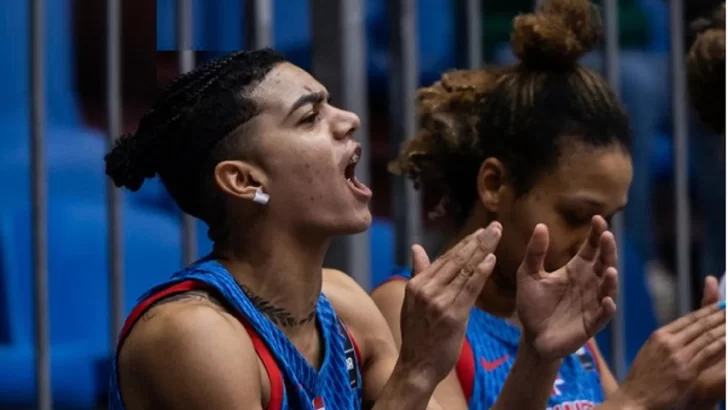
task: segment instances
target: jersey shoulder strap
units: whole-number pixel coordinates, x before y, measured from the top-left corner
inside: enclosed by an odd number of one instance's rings
[[[238,312],[229,312],[235,315],[238,320],[244,327],[251,339],[256,353],[264,365],[270,384],[270,398],[266,410],[278,410],[282,408],[285,391],[283,377],[274,357],[261,338],[250,325],[244,316]],[[136,322],[140,319],[142,315],[156,303],[168,297],[189,291],[198,290],[214,291],[215,290],[205,283],[194,280],[185,280],[161,289],[149,295],[136,306],[128,317],[121,332],[116,351],[117,355]]]
[[[337,317],[340,332],[344,339],[344,349],[349,380],[349,383],[352,389],[359,389],[362,385],[361,365],[362,361],[361,354],[353,336],[341,319]]]

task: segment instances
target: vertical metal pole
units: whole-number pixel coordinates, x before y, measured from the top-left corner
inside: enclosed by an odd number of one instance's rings
[[[620,92],[619,37],[618,0],[605,0],[603,4],[605,37],[604,52],[604,71],[609,84],[614,92],[619,96]],[[626,374],[625,361],[626,350],[625,341],[625,326],[624,297],[622,289],[622,281],[620,280],[616,303],[617,311],[611,323],[612,349],[612,367],[618,380],[622,380]],[[623,243],[624,220],[622,212],[613,218],[611,229],[615,236],[620,255],[624,254],[621,250]],[[618,271],[620,275],[624,275],[624,267],[622,257],[618,261]]]
[[[670,0],[671,63],[672,89],[672,108],[675,166],[674,170],[675,174],[676,236],[677,280],[678,309],[681,316],[692,310],[692,286],[690,274],[690,234],[689,217],[690,213],[688,177],[688,118],[686,102],[685,56],[683,18],[683,0]]]
[[[177,0],[177,47],[179,55],[179,70],[180,74],[186,73],[194,69],[195,63],[195,56],[193,48],[192,23],[192,7],[191,0]],[[183,263],[187,265],[193,262],[197,259],[197,248],[196,219],[189,214],[183,214],[182,221]]]
[[[110,337],[111,353],[115,350],[118,333],[123,326],[124,306],[124,272],[121,191],[115,187],[111,179],[107,179],[107,211],[109,243],[110,281]],[[106,93],[108,137],[108,141],[110,148],[121,131],[121,60],[120,56],[121,38],[120,0],[107,0],[106,16],[107,22],[107,89]]]
[[[391,133],[392,146],[398,150],[402,142],[414,136],[416,128],[416,94],[419,74],[418,67],[416,18],[416,0],[393,0],[388,2],[389,8],[390,36],[390,88],[389,92]],[[421,207],[419,194],[406,178],[396,177],[393,184],[394,214],[396,233],[396,263],[403,266],[411,263],[410,247],[421,240]]]
[[[246,14],[246,20],[243,24],[246,30],[247,36],[246,47],[249,49],[259,49],[267,47],[272,47],[273,43],[273,0],[245,0]]]
[[[467,58],[468,68],[475,69],[482,67],[484,61],[483,57],[482,20],[482,7],[481,0],[466,0],[466,5],[465,10],[466,14],[465,18],[467,29]]]
[[[365,0],[312,0],[311,5],[313,52],[313,73],[328,89],[333,99],[344,109],[357,113],[360,117],[360,127],[355,134],[362,145],[362,156],[356,172],[359,180],[366,184],[370,184],[370,150],[368,126],[367,77],[365,22]],[[332,244],[328,254],[326,264],[343,270],[348,273],[365,289],[369,289],[371,285],[370,254],[369,233],[365,232],[360,234],[337,238]]]
[[[37,410],[52,410],[52,393],[51,386],[48,298],[47,224],[47,187],[44,144],[45,130],[45,96],[45,0],[32,0],[30,5],[31,9],[30,33],[31,47],[30,59],[31,73],[30,79],[31,101],[31,144],[32,226],[32,241],[34,286],[36,401]]]

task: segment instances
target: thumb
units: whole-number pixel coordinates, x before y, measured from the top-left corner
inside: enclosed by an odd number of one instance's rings
[[[543,224],[537,224],[529,241],[524,258],[518,271],[518,275],[524,275],[528,276],[539,275],[544,269],[544,261],[549,245],[549,237],[548,228]]]
[[[719,287],[718,282],[716,278],[712,276],[708,276],[705,280],[703,295],[701,306],[703,307],[719,302]]]
[[[424,248],[420,245],[417,244],[412,246],[412,255],[413,271],[412,275],[413,277],[417,275],[429,267],[431,263],[429,258]]]

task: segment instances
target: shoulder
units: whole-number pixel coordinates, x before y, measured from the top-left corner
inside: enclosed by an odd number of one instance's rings
[[[125,398],[159,408],[201,409],[210,406],[222,409],[233,408],[239,400],[249,402],[252,397],[256,397],[255,403],[260,403],[262,385],[255,351],[250,338],[244,328],[236,319],[203,293],[193,292],[172,298],[152,307],[135,325],[121,349],[118,360],[122,392]]]
[[[384,318],[374,302],[364,289],[353,279],[345,273],[337,270],[329,269],[324,269],[322,290],[333,306],[337,314],[349,329],[359,346],[365,361],[381,354],[397,354],[391,333]]]
[[[372,325],[370,319],[372,314],[379,314],[378,309],[367,293],[355,280],[345,273],[341,271],[333,269],[324,269],[322,291],[333,306],[337,314],[348,326],[363,330]]]

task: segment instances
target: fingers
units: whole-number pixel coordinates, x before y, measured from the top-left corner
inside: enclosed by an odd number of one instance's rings
[[[421,273],[426,270],[426,268],[430,266],[430,261],[429,257],[423,247],[418,244],[414,244],[411,249],[412,254],[413,272],[413,277]]]
[[[722,356],[725,357],[726,335],[726,326],[724,322],[719,328],[707,333],[700,338],[699,337],[700,342],[695,342],[696,347],[690,346],[691,350],[688,354],[695,354],[690,361],[690,366],[695,366],[702,371],[704,369],[708,367]]]
[[[600,290],[598,294],[604,297],[610,298],[616,302],[618,293],[619,285],[618,273],[615,267],[608,267],[602,277],[602,282],[600,285]]]
[[[608,268],[617,266],[617,247],[614,235],[608,231],[604,231],[599,238],[599,243],[597,255],[594,265],[594,271],[597,276],[602,277]]]
[[[502,228],[499,223],[493,222],[468,243],[454,253],[448,252],[444,258],[444,261],[440,268],[436,278],[438,283],[447,283],[451,282],[459,275],[471,276],[487,255],[494,252],[501,237]]]
[[[680,332],[691,324],[699,322],[701,319],[717,312],[725,309],[725,305],[721,306],[718,304],[712,304],[683,316],[663,327],[663,330],[668,333],[673,334]]]
[[[478,265],[473,275],[466,279],[462,288],[462,290],[457,296],[453,302],[455,309],[471,309],[480,294],[481,294],[483,287],[490,276],[496,264],[496,259],[495,255],[491,253]]]
[[[597,215],[592,217],[590,230],[586,239],[578,251],[577,255],[583,259],[588,261],[592,261],[596,255],[600,245],[600,240],[602,233],[606,231],[607,227],[607,224],[603,217]]]
[[[725,326],[725,311],[721,310],[717,310],[712,313],[701,318],[684,328],[678,333],[676,333],[676,342],[679,346],[688,345],[688,344],[695,349],[695,354],[698,350],[706,345],[702,342],[707,336],[711,336],[713,331],[714,332],[721,326]]]
[[[594,322],[591,326],[587,327],[590,332],[588,336],[592,337],[605,328],[608,323],[609,323],[616,312],[617,307],[615,301],[610,297],[604,297],[601,302],[598,313],[595,317]]]
[[[705,280],[703,295],[701,306],[706,306],[714,304],[719,301],[719,286],[717,278],[712,276],[708,276]]]
[[[544,268],[544,260],[548,251],[549,241],[549,235],[547,226],[543,224],[537,224],[527,246],[524,258],[518,271],[518,275],[528,275],[526,276],[540,275]]]
[[[443,266],[448,259],[461,252],[462,248],[470,245],[477,235],[481,235],[484,230],[482,228],[477,230],[471,234],[467,236],[446,252],[431,263],[431,269],[428,269],[427,276],[434,276],[437,271]]]

